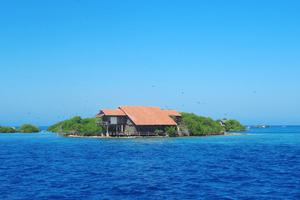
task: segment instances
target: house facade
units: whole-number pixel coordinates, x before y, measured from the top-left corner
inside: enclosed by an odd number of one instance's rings
[[[163,135],[165,134],[165,130],[170,127],[174,127],[175,130],[178,131],[178,124],[181,119],[181,114],[175,110],[164,110],[158,107],[132,106],[122,106],[116,109],[102,109],[96,117],[101,118],[99,125],[105,129],[104,136],[155,136],[160,134]]]

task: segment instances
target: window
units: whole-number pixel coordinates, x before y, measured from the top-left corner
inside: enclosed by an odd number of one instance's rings
[[[110,120],[110,124],[117,124],[117,117],[111,117]]]

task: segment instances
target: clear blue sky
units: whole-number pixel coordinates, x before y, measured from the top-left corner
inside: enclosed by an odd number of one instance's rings
[[[100,108],[113,108],[120,105],[153,105],[185,111],[215,118],[227,117],[240,119],[243,123],[250,124],[266,123],[271,124],[300,124],[300,2],[295,0],[267,1],[262,0],[228,1],[218,0],[197,1],[181,0],[121,1],[61,0],[37,1],[27,0],[2,0],[0,4],[0,67],[1,71],[0,86],[0,125],[18,125],[25,122],[47,125],[74,115],[94,116]]]

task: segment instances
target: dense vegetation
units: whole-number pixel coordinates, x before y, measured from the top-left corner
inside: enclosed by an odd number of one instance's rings
[[[23,125],[19,128],[17,129],[12,127],[0,126],[0,133],[35,133],[40,132],[40,129],[37,127],[29,124],[25,124]]]
[[[192,113],[182,113],[182,117],[181,121],[179,125],[181,131],[188,132],[188,134],[179,134],[182,135],[199,136],[224,134],[225,132],[236,131],[241,131],[245,130],[245,127],[235,120],[230,120],[216,121],[210,118],[206,117],[198,116]],[[67,120],[60,122],[49,127],[47,131],[53,132],[62,133],[66,135],[93,136],[101,136],[103,132],[103,128],[97,125],[97,121],[101,119],[93,118],[89,118],[83,119],[77,116]],[[174,137],[178,135],[175,127],[165,127],[167,128],[155,130],[155,134],[161,136],[166,136]]]
[[[17,131],[15,128],[11,127],[0,126],[0,133],[16,133]]]
[[[48,131],[52,132],[63,133],[69,135],[74,134],[82,136],[94,136],[101,135],[102,131],[103,131],[101,127],[97,126],[97,122],[99,119],[94,118],[90,118],[82,119],[81,117],[77,116],[78,117],[74,117],[68,120],[63,121],[53,125],[48,128]]]
[[[176,137],[176,134],[177,132],[175,127],[167,127],[165,131],[168,136],[171,137]]]
[[[224,133],[225,130],[224,129],[220,123],[210,118],[199,116],[196,115],[192,113],[182,113],[182,120],[180,125],[186,127],[188,130],[190,135],[193,136],[213,135],[216,135]]]
[[[25,124],[21,126],[17,131],[21,133],[35,133],[40,132],[40,129],[37,127],[33,125],[29,124]]]
[[[225,128],[226,131],[229,132],[237,132],[244,131],[246,130],[245,126],[242,125],[239,121],[235,120],[225,120],[224,124]]]

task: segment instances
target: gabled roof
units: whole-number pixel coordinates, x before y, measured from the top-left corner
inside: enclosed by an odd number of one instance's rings
[[[169,116],[168,112],[166,112],[158,107],[154,107],[136,106],[123,106],[119,108],[130,118],[135,125],[177,125],[175,121]]]
[[[113,116],[126,116],[126,114],[120,109],[103,109],[102,111],[101,109],[100,115]]]
[[[164,112],[166,112],[169,116],[180,117],[181,117],[181,114],[175,110],[164,110]]]

